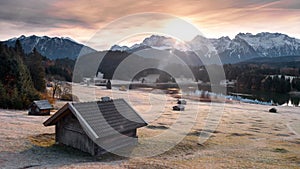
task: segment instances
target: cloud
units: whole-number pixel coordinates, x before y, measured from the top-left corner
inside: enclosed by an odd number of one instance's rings
[[[216,37],[228,35],[233,36],[239,32],[252,32],[267,31],[288,33],[292,36],[300,38],[300,34],[297,30],[300,26],[299,15],[300,1],[296,0],[216,0],[213,1],[209,0],[183,0],[151,0],[153,1],[143,0],[138,1],[132,0],[121,0],[117,1],[103,0],[99,1],[93,0],[49,0],[45,1],[27,0],[15,0],[13,1],[0,1],[0,25],[5,27],[0,28],[0,39],[4,40],[13,36],[24,34],[43,34],[57,36],[70,36],[82,42],[87,41],[98,30],[121,17],[138,13],[147,12],[158,12],[170,14],[184,18],[199,27],[204,34],[210,37]],[[149,18],[138,18],[138,20],[151,24],[151,21],[161,20],[161,24],[158,22],[152,22],[154,28],[165,27],[163,18]],[[111,30],[112,35],[120,33],[124,30],[130,29],[135,20],[130,22],[121,24],[117,29]]]
[[[278,3],[275,3],[270,6],[272,8],[286,9],[291,10],[295,10],[300,9],[300,1],[298,0],[282,0],[278,1]]]
[[[57,18],[52,18],[48,16],[47,15],[45,11],[47,11],[50,5],[49,2],[35,1],[30,0],[28,1],[17,0],[15,1],[1,1],[0,10],[0,19],[3,21],[17,23],[19,22],[24,24],[33,25],[44,25],[48,26],[53,24]]]

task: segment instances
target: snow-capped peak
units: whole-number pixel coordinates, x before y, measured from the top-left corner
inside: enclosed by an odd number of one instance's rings
[[[67,40],[77,43],[76,41],[69,37],[61,37],[61,39]]]
[[[112,51],[126,51],[130,50],[130,48],[126,46],[113,45],[110,49]]]
[[[27,37],[25,35],[21,35],[18,39],[23,39]]]
[[[113,45],[110,49],[110,50],[115,51],[133,51],[146,48],[151,48],[159,50],[170,50],[175,49],[183,51],[187,51],[189,47],[188,48],[188,44],[185,43],[170,37],[161,36],[157,35],[151,35],[151,36],[144,39],[142,43],[135,44],[130,47],[125,46]]]
[[[156,49],[163,50],[171,49],[175,49],[183,51],[186,51],[188,48],[187,44],[185,44],[185,42],[180,41],[170,37],[161,36],[157,35],[153,35],[149,37],[144,39],[144,42],[143,40],[142,45],[151,47]]]
[[[212,55],[216,55],[218,53],[216,49],[214,44],[212,42],[214,41],[212,40],[200,35],[199,35],[194,38],[194,39],[189,42],[190,50],[197,51],[202,51],[203,55],[207,57],[211,57]]]
[[[12,42],[10,41],[15,41],[19,38],[15,37],[10,39],[8,41]]]
[[[280,56],[293,54],[297,53],[297,50],[300,50],[300,40],[288,36],[284,34],[279,33],[275,33],[263,32],[255,35],[251,34],[252,33],[243,34],[239,33],[236,37],[244,40],[250,45],[259,53],[260,53],[264,56]]]
[[[76,59],[79,55],[83,55],[89,53],[95,52],[95,50],[86,46],[82,44],[77,43],[69,38],[60,38],[56,37],[40,36],[32,35],[27,37],[23,35],[17,38],[13,38],[3,42],[10,47],[15,47],[16,40],[20,40],[21,43],[25,53],[30,53],[35,48],[43,55],[51,59],[62,58],[68,57],[69,58]],[[85,49],[84,53],[80,50]]]

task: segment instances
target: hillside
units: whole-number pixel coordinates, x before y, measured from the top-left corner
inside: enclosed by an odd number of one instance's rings
[[[82,44],[78,43],[73,40],[69,38],[63,38],[43,36],[42,37],[33,35],[27,37],[23,35],[22,36],[4,41],[2,43],[6,44],[11,47],[14,47],[15,44],[18,39],[20,41],[25,53],[27,54],[33,51],[34,48],[36,48],[38,52],[50,59],[52,60],[60,58],[66,58],[75,59],[79,56],[80,56],[97,51],[95,50]]]
[[[263,64],[273,66],[279,68],[287,67],[291,67],[300,68],[300,56],[284,56],[280,57],[261,57],[250,59],[236,64],[254,64],[261,65]]]
[[[8,48],[5,44],[0,43],[0,61],[1,59],[0,66],[0,107],[3,108],[18,109],[22,109],[27,108],[32,101],[40,98],[37,89],[36,83],[34,83],[34,79],[39,79],[39,77],[33,77],[31,72],[25,64],[24,57],[24,53],[18,48]]]

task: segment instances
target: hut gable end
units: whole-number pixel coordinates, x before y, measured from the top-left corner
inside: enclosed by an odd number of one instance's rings
[[[50,115],[50,111],[53,107],[52,106],[48,101],[49,100],[36,100],[38,101],[33,101],[33,102],[29,107],[28,114],[31,115]]]

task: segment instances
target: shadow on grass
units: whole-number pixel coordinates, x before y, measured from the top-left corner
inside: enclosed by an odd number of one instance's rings
[[[60,144],[55,144],[55,134],[46,133],[44,134],[35,135],[27,137],[30,143],[26,150],[22,151],[17,154],[20,158],[27,159],[21,168],[27,168],[41,166],[49,165],[54,166],[60,166],[74,164],[78,163],[95,162],[116,162],[127,158],[119,156],[111,153],[107,153],[103,155],[99,156],[93,156],[88,153],[83,152],[75,148]]]
[[[201,133],[202,135],[203,136],[209,136],[209,134],[213,134],[222,133],[221,131],[216,130],[204,129],[206,130],[199,129],[201,130],[196,130],[191,132],[186,135],[191,136],[200,136]]]
[[[253,134],[247,133],[231,133],[230,136],[239,136],[237,137],[246,136],[255,136]]]
[[[289,151],[283,148],[275,148],[271,151],[275,152],[280,153],[288,153]]]
[[[170,128],[163,125],[156,125],[158,126],[153,125],[149,125],[145,127],[148,127],[146,128],[153,129],[160,129],[164,130]]]

